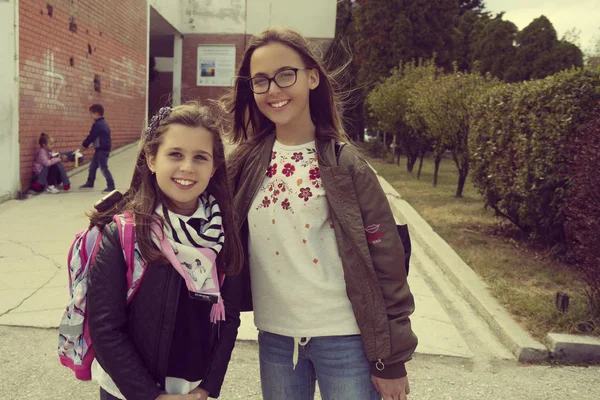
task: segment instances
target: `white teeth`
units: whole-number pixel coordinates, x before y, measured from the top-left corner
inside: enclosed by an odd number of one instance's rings
[[[289,100],[284,100],[286,101],[283,101],[275,103],[271,103],[271,106],[275,108],[280,108],[288,104],[289,102]]]
[[[174,181],[181,185],[185,186],[189,186],[194,184],[195,182],[187,180],[184,180],[174,179]]]

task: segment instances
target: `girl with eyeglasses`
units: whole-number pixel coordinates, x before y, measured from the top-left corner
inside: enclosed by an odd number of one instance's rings
[[[259,330],[260,368],[263,398],[267,400],[313,400],[317,381],[323,400],[406,399],[409,389],[405,363],[410,360],[417,344],[409,318],[414,309],[414,301],[406,279],[403,248],[389,204],[374,172],[351,145],[343,145],[348,139],[342,128],[340,105],[333,87],[334,83],[310,48],[308,41],[297,32],[283,28],[270,28],[252,39],[241,64],[229,104],[233,116],[232,141],[237,144],[229,163],[238,226],[246,252],[246,264],[242,272],[247,287],[242,309],[254,311],[255,324]]]

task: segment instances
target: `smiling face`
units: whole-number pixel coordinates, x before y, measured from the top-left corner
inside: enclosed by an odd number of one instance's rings
[[[170,200],[172,204],[169,205],[173,212],[184,215],[192,215],[197,208],[198,198],[206,189],[212,176],[215,171],[213,157],[213,136],[209,131],[201,127],[190,127],[179,124],[172,124],[164,134],[156,155],[147,157],[149,169],[156,173],[156,180],[160,189]]]
[[[260,111],[280,129],[292,125],[300,128],[311,125],[309,102],[310,90],[317,87],[319,83],[319,73],[314,69],[297,71],[297,82],[288,88],[280,88],[272,81],[269,90],[263,94],[254,94],[254,98]],[[252,55],[250,61],[250,73],[252,78],[259,77],[265,77],[272,78],[280,71],[291,68],[302,68],[306,67],[300,55],[290,47],[280,43],[274,42],[257,48]],[[293,74],[293,70],[288,72]]]

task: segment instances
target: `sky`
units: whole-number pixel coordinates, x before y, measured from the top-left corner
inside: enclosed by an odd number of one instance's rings
[[[580,31],[580,39],[578,44],[585,53],[591,53],[597,40],[600,39],[600,0],[484,0],[487,10],[493,13],[506,12],[503,19],[514,22],[520,30],[537,18],[544,14],[553,25],[557,32],[559,40],[570,29],[575,28]]]

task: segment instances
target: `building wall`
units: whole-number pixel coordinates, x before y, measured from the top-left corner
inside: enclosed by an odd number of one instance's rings
[[[184,4],[188,0],[148,0],[149,5],[153,8],[170,24],[177,30],[181,32],[182,28],[182,23],[184,16],[184,12],[183,10]]]
[[[225,0],[219,1],[197,0],[188,0],[180,3],[183,13],[180,32],[186,34],[257,34],[269,26],[278,25],[285,25],[298,30],[308,37],[317,38],[333,38],[335,33],[336,0]]]
[[[305,36],[327,41],[333,38],[335,33],[336,0],[304,0],[300,2],[293,0],[225,0],[218,2],[203,0],[190,0],[180,3],[183,8],[182,32],[184,36],[183,42],[182,101],[193,99],[205,100],[209,98],[217,98],[226,92],[227,88],[219,87],[196,87],[197,61],[197,45],[202,44],[236,44],[236,59],[239,67],[246,45],[253,34],[258,34],[269,26],[282,25],[297,29]]]
[[[18,73],[16,58],[18,49],[18,29],[15,25],[17,22],[17,0],[0,1],[0,50],[0,87],[2,91],[0,98],[0,203],[3,199],[12,197],[20,188],[18,176],[19,163],[18,152],[18,85],[17,81]]]
[[[259,33],[269,26],[278,25],[288,26],[299,31],[306,37],[315,38],[332,39],[335,34],[335,28],[337,0],[304,0],[300,1],[294,0],[247,0],[247,31],[250,35]]]
[[[105,106],[105,116],[111,127],[114,149],[138,139],[144,123],[146,104],[147,66],[147,34],[148,6],[146,0],[105,0],[101,2],[93,0],[19,0],[20,138],[20,179],[23,190],[29,186],[32,163],[38,148],[37,140],[41,132],[46,132],[55,138],[57,149],[61,151],[73,150],[79,146],[88,133],[92,123],[88,111],[89,105],[99,102]],[[100,91],[95,90],[95,80],[100,82]],[[87,150],[88,160],[94,150]]]
[[[182,62],[182,102],[189,100],[198,100],[203,101],[207,99],[216,99],[225,93],[230,89],[222,87],[197,86],[197,46],[201,44],[232,44],[236,46],[236,65],[240,65],[247,41],[251,36],[231,34],[186,34],[183,39]]]

